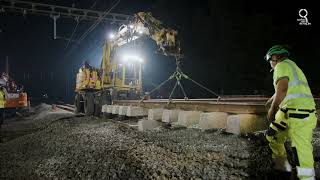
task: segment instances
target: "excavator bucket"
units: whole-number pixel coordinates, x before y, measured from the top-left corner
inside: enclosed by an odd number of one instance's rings
[[[173,56],[180,55],[180,49],[178,41],[177,43],[177,38],[178,32],[175,30],[162,26],[162,22],[154,18],[151,13],[140,12],[135,15],[135,23],[138,24],[142,24],[148,28],[150,37],[154,40],[160,48],[164,55],[169,56]]]

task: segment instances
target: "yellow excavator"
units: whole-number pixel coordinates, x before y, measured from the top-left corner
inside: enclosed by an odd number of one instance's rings
[[[80,68],[76,78],[75,101],[76,113],[84,113],[87,115],[100,115],[102,105],[107,104],[111,104],[113,100],[120,99],[137,99],[141,98],[142,84],[142,72],[141,67],[142,59],[135,55],[125,55],[117,52],[118,49],[124,45],[130,45],[136,40],[142,37],[148,37],[155,41],[158,46],[161,53],[167,56],[180,56],[180,48],[177,39],[177,31],[169,28],[165,28],[160,21],[154,18],[151,13],[139,12],[134,15],[130,23],[121,25],[116,33],[111,35],[104,43],[102,60],[100,68],[93,68],[86,62],[83,67]]]

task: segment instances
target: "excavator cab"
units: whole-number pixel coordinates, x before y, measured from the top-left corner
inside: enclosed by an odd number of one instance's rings
[[[113,78],[112,76],[113,81],[111,85],[113,89],[114,94],[113,99],[138,99],[140,95],[142,87],[142,65],[143,61],[141,57],[135,56],[123,56],[117,61],[116,61],[114,66],[113,73]],[[115,92],[117,92],[116,96],[115,97]]]

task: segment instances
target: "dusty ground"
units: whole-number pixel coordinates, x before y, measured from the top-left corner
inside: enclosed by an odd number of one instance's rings
[[[282,178],[273,174],[270,168],[271,164],[270,153],[261,133],[242,136],[238,136],[227,134],[220,130],[202,131],[195,129],[164,127],[151,131],[141,132],[118,123],[114,123],[107,119],[91,117],[79,117],[65,111],[58,111],[52,112],[50,106],[43,104],[34,109],[33,114],[25,118],[19,118],[7,120],[1,129],[0,158],[0,179],[7,179],[267,179]],[[320,172],[319,166],[320,150],[320,131],[316,130],[314,136],[314,141],[317,176]]]

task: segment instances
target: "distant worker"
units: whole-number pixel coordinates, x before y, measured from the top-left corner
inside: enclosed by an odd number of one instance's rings
[[[265,57],[265,58],[270,64],[273,70],[273,83],[275,90],[274,95],[269,99],[267,103],[271,104],[267,117],[271,123],[266,133],[266,138],[269,142],[269,146],[272,151],[272,157],[275,164],[275,169],[277,170],[289,172],[295,177],[302,179],[315,179],[313,152],[313,148],[311,142],[314,128],[316,127],[317,120],[314,100],[306,78],[303,72],[296,64],[296,63],[289,59],[289,51],[284,47],[280,45],[275,45],[269,49]],[[292,153],[288,154],[290,158],[290,165],[288,161],[286,149],[284,145],[286,141],[290,143],[290,148]]]
[[[0,129],[2,124],[3,124],[4,118],[4,112],[5,98],[5,94],[3,90],[3,87],[0,87]]]

